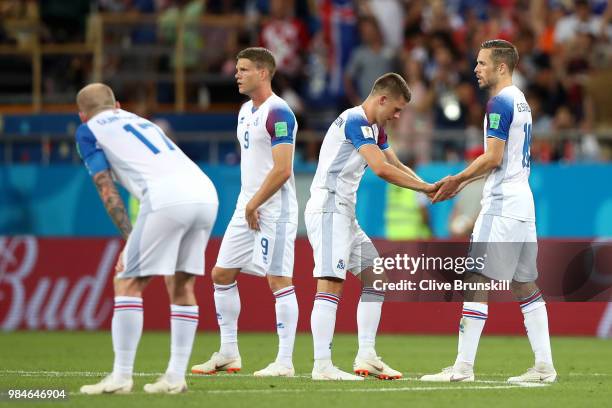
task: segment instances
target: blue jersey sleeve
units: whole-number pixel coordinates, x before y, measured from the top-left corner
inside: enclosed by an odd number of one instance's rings
[[[366,144],[376,144],[373,129],[364,117],[359,115],[348,115],[344,130],[345,132],[345,136],[354,146],[357,149]]]
[[[389,148],[388,139],[385,129],[383,127],[379,127],[379,131],[377,144],[381,150],[385,150]]]
[[[86,124],[82,124],[77,128],[76,135],[76,140],[77,150],[89,173],[92,176],[102,171],[107,170],[110,168],[108,161],[102,149],[97,144],[96,139],[93,133]]]
[[[269,110],[266,122],[266,129],[271,138],[271,143],[273,147],[279,144],[294,144],[294,139],[293,134],[296,127],[296,120],[292,111],[286,106],[274,106]]]
[[[494,137],[502,140],[507,141],[511,124],[513,120],[514,106],[514,102],[512,98],[507,96],[496,96],[491,98],[487,104],[486,119],[486,128],[487,137]]]

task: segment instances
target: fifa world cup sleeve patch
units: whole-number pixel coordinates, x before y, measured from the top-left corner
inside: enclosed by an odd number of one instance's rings
[[[369,138],[374,139],[374,135],[373,130],[370,126],[361,126],[361,130],[365,138]]]
[[[508,140],[510,128],[513,121],[514,109],[514,101],[512,97],[508,95],[499,95],[490,99],[487,105],[486,113],[487,122],[486,137],[494,137],[504,141]]]
[[[490,113],[489,116],[489,125],[490,129],[498,129],[500,124],[500,120],[501,118],[500,114],[496,113]]]
[[[267,132],[271,139],[271,145],[275,146],[278,144],[294,144],[294,134],[297,129],[297,125],[295,117],[292,111],[286,106],[274,106],[268,113],[265,125],[266,132]]]
[[[287,122],[276,122],[274,127],[275,131],[275,136],[276,138],[280,138],[287,137],[288,135],[288,126]]]
[[[346,139],[350,141],[357,150],[364,144],[374,144],[376,143],[373,130],[364,116],[352,113],[347,116],[347,118],[344,130]]]

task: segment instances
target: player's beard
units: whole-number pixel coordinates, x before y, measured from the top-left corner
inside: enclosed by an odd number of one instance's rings
[[[479,85],[479,88],[482,90],[490,90],[491,86],[491,83],[481,78]]]

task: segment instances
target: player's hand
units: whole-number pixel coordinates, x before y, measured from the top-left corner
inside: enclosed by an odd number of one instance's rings
[[[118,274],[124,271],[125,267],[123,261],[123,257],[125,249],[123,249],[119,255],[115,267],[115,273]]]
[[[454,176],[449,176],[441,180],[441,184],[436,194],[432,200],[432,203],[440,202],[454,197],[457,193],[460,187],[460,183],[458,179]]]
[[[253,208],[249,205],[247,204],[245,211],[245,217],[248,225],[250,229],[256,230],[260,230],[259,223],[259,217],[258,213],[257,208]]]
[[[441,181],[437,181],[436,183],[432,184],[428,184],[428,188],[423,191],[431,201],[434,197],[441,185]]]

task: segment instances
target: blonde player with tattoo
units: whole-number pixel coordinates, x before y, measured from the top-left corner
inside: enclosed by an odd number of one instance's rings
[[[110,87],[97,83],[84,87],[77,95],[79,114],[83,124],[76,130],[76,141],[79,153],[92,177],[107,212],[127,242],[117,263],[114,284],[115,297],[112,324],[112,338],[114,354],[113,372],[99,383],[82,386],[80,390],[83,394],[128,393],[133,389],[133,365],[143,326],[143,290],[153,276],[164,276],[170,300],[171,330],[171,348],[170,359],[165,374],[155,382],[144,386],[146,393],[178,393],[187,391],[185,375],[198,323],[198,308],[194,292],[195,278],[204,274],[204,252],[217,214],[218,200],[215,188],[210,180],[163,132],[158,126],[143,118],[121,109]],[[115,185],[115,179],[140,201],[140,212],[133,227]]]

